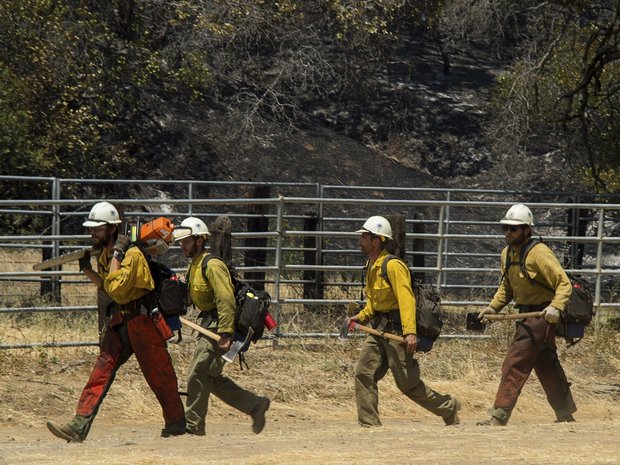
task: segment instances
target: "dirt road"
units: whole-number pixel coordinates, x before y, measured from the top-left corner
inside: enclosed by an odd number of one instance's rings
[[[43,425],[29,428],[0,426],[0,463],[8,465],[87,464],[175,465],[214,464],[451,464],[459,465],[488,464],[620,464],[620,421],[580,418],[574,424],[557,424],[532,417],[517,419],[504,428],[485,428],[475,426],[475,419],[465,416],[463,426],[447,427],[433,418],[384,418],[384,427],[371,429],[361,428],[350,418],[322,419],[299,419],[276,414],[270,418],[266,430],[259,436],[252,435],[248,422],[240,417],[210,421],[208,435],[204,437],[188,436],[164,439],[159,437],[159,424],[134,425],[97,422],[87,441],[81,444],[68,444],[51,436]]]

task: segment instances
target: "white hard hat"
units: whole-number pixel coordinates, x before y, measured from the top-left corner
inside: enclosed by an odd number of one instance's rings
[[[118,211],[111,203],[103,201],[98,203],[93,206],[89,213],[87,221],[82,224],[84,227],[91,228],[102,226],[106,224],[117,224],[121,223]]]
[[[176,226],[173,232],[174,239],[178,241],[191,236],[207,236],[210,234],[207,225],[200,219],[196,217],[188,217],[182,221],[181,226]]]
[[[514,225],[523,225],[534,226],[533,216],[531,211],[526,205],[522,204],[517,204],[510,207],[505,216],[500,222],[501,224]]]
[[[390,224],[387,219],[381,216],[373,216],[368,218],[362,227],[363,228],[355,232],[360,233],[369,232],[376,235],[385,237],[392,240],[392,229]]]

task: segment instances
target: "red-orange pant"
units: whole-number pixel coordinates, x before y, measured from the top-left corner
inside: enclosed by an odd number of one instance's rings
[[[184,424],[184,409],[178,393],[177,379],[171,359],[165,345],[150,316],[140,315],[125,320],[117,313],[109,323],[94,368],[78,402],[76,414],[88,418],[82,432],[85,437],[96,414],[115,377],[117,371],[129,358],[134,353],[146,380],[161,405],[166,426]]]
[[[542,318],[529,318],[516,324],[516,332],[503,364],[502,371],[502,376],[495,401],[495,408],[503,410],[508,417],[515,405],[522,389],[533,368],[546,394],[549,403],[558,416],[570,414],[577,411],[566,376],[557,355],[555,340],[555,325],[550,325]],[[505,421],[509,418],[499,418]]]

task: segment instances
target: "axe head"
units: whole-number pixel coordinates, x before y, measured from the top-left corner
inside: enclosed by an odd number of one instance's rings
[[[478,319],[478,312],[469,312],[466,316],[466,330],[477,331],[483,331],[486,325]]]
[[[355,302],[349,302],[347,306],[347,316],[351,317],[357,315],[360,309],[360,306]]]
[[[355,329],[355,322],[349,320],[349,318],[345,318],[341,326],[341,329],[339,335],[339,340],[346,340],[348,337],[349,330]]]
[[[254,332],[252,328],[249,328],[248,332],[245,338],[239,333],[235,333],[235,335],[231,347],[228,352],[221,356],[227,363],[232,363],[238,354],[243,351],[247,350],[251,341]]]

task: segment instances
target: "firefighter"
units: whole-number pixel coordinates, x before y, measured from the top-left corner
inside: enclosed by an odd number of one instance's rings
[[[187,217],[173,233],[185,256],[191,260],[187,275],[190,298],[194,306],[200,310],[199,318],[202,326],[220,334],[219,342],[200,336],[190,365],[188,377],[186,413],[188,434],[201,436],[205,435],[205,427],[209,398],[212,393],[229,405],[252,417],[252,431],[257,435],[263,430],[266,421],[265,416],[270,406],[270,400],[240,387],[232,380],[222,374],[225,363],[221,356],[230,349],[235,328],[235,298],[230,273],[225,263],[218,258],[211,258],[207,264],[206,275],[203,275],[202,261],[210,254],[204,249],[210,231],[201,219],[194,217]]]
[[[165,425],[161,432],[162,437],[185,434],[185,419],[183,407],[178,391],[177,378],[165,343],[157,329],[148,304],[147,295],[154,290],[154,284],[144,252],[126,236],[119,233],[118,228],[121,221],[115,207],[107,202],[100,202],[93,206],[87,220],[83,224],[90,232],[93,246],[102,249],[98,259],[98,273],[92,270],[89,259],[80,261],[80,269],[113,300],[110,319],[107,325],[93,371],[80,396],[75,415],[71,421],[65,424],[48,422],[47,426],[52,434],[69,442],[82,442],[87,436],[98,410],[110,387],[119,369],[134,353],[145,378],[162,407]],[[145,249],[146,253],[160,253],[166,250],[172,239],[172,231],[160,230],[160,237]]]
[[[388,370],[391,370],[398,387],[407,397],[443,419],[446,425],[460,425],[458,411],[461,407],[460,401],[449,395],[443,395],[429,388],[420,378],[420,368],[414,355],[417,344],[415,302],[409,270],[401,260],[390,260],[387,265],[387,271],[391,285],[380,275],[383,261],[388,254],[386,247],[388,241],[392,239],[392,229],[390,223],[382,216],[371,216],[357,233],[361,234],[359,241],[360,248],[368,257],[368,269],[365,289],[367,300],[365,307],[350,320],[363,324],[370,321],[373,327],[381,331],[387,331],[404,337],[404,343],[370,335],[364,341],[355,371],[355,390],[359,425],[366,427],[381,426],[378,409],[378,391],[377,382],[384,377]]]
[[[576,408],[566,376],[558,358],[555,340],[555,328],[572,292],[572,287],[568,277],[554,254],[544,243],[540,243],[527,254],[524,265],[530,279],[522,273],[520,263],[520,251],[531,240],[534,223],[532,212],[526,205],[516,204],[511,207],[500,222],[505,235],[506,246],[501,255],[502,280],[492,301],[477,317],[486,323],[485,315],[497,313],[513,299],[520,313],[542,311],[541,317],[530,317],[516,323],[516,331],[503,363],[501,379],[489,419],[478,422],[479,426],[503,426],[507,424],[522,389],[530,374],[534,370],[556,415],[556,422],[573,422]],[[505,269],[507,263],[511,264]]]

